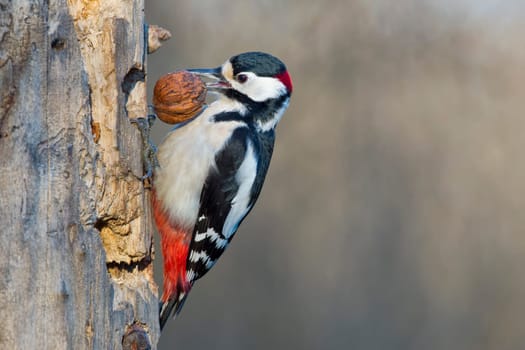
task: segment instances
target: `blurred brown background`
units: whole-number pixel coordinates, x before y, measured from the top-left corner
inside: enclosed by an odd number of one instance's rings
[[[180,317],[167,325],[159,349],[504,349],[525,350],[525,167],[523,153],[525,146],[525,1],[380,0],[286,1],[159,1],[147,1],[148,22],[169,28],[174,37],[149,58],[149,85],[166,72],[186,67],[215,67],[232,55],[249,50],[267,51],[281,58],[289,66],[295,89],[290,107],[277,130],[277,144],[264,190],[252,214],[244,222],[222,260],[194,288]],[[158,123],[155,128],[158,143],[168,129]]]

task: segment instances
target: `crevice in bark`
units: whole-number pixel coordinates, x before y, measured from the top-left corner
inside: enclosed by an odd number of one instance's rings
[[[141,272],[150,267],[153,260],[152,254],[147,254],[128,258],[127,260],[115,259],[124,256],[120,244],[126,240],[121,240],[119,237],[123,235],[127,235],[126,229],[127,225],[120,220],[115,220],[115,218],[100,218],[95,222],[94,226],[100,233],[103,245],[106,252],[106,266],[107,270],[114,279],[119,278],[124,273],[132,273],[137,270]],[[115,254],[115,250],[121,253],[122,254]]]
[[[138,82],[145,82],[145,72],[142,70],[135,67],[132,67],[125,76],[121,84],[122,91],[124,92],[126,100],[125,102],[127,103],[127,99],[129,95],[137,83]]]
[[[142,271],[149,267],[152,262],[152,258],[149,255],[138,261],[132,261],[131,263],[119,262],[107,262],[106,265],[109,272],[113,275],[111,272],[117,270],[122,271],[126,271],[130,273],[136,269]]]
[[[148,333],[146,329],[147,326],[139,322],[135,322],[135,323],[128,327],[128,328],[122,339],[122,350],[151,350],[151,345]]]
[[[64,49],[66,45],[66,39],[62,38],[56,38],[52,40],[51,45],[51,46],[53,49],[58,51]]]

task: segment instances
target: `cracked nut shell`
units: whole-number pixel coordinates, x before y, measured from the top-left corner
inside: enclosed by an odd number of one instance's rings
[[[196,75],[186,71],[176,71],[163,76],[155,83],[153,98],[153,106],[157,117],[166,123],[171,124],[179,123],[192,118],[202,111],[205,101],[207,89],[203,81]]]

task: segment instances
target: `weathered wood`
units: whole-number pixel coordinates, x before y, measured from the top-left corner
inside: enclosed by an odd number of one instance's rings
[[[168,30],[157,25],[149,25],[148,30],[148,54],[153,53],[161,47],[163,42],[168,40],[171,38],[171,34]]]
[[[121,349],[125,334],[141,334],[140,339],[155,348],[159,337],[157,291],[152,272],[152,229],[149,210],[149,193],[142,184],[141,142],[139,133],[128,119],[146,114],[144,18],[142,0],[114,1],[59,0],[46,2],[0,0],[0,217],[3,229],[0,238],[0,311],[2,322],[0,333],[0,347],[10,349]]]

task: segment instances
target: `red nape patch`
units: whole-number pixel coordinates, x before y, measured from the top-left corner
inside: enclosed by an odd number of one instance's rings
[[[164,262],[164,290],[161,300],[164,302],[171,298],[178,298],[181,293],[187,294],[191,288],[191,284],[186,278],[186,265],[191,237],[191,233],[189,233],[185,230],[170,222],[169,217],[162,207],[161,203],[157,199],[154,189],[152,192],[152,200],[153,214],[156,225],[161,237],[161,245]]]
[[[283,71],[285,72],[276,75],[276,79],[277,78],[285,85],[289,92],[291,94],[293,90],[293,86],[291,78],[288,72],[287,71]]]

